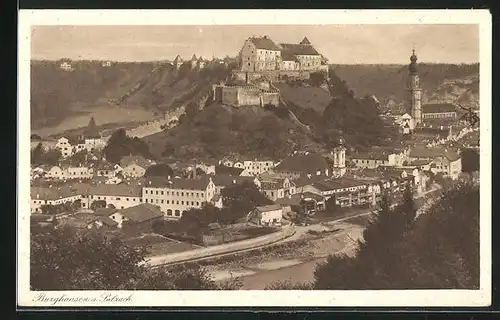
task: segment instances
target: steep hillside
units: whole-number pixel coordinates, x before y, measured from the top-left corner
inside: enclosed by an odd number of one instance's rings
[[[296,148],[314,144],[312,140],[284,113],[277,112],[260,107],[241,107],[237,109],[216,104],[211,104],[198,112],[191,118],[185,117],[179,125],[167,131],[143,138],[148,144],[151,151],[160,157],[180,159],[218,159],[223,156],[234,154],[244,155],[248,157],[268,157],[279,158],[284,156]]]
[[[68,122],[60,127],[65,128],[73,126],[71,119],[87,114],[94,114],[98,122],[109,122],[107,115],[101,116],[91,113],[96,108],[104,111],[135,114],[139,112],[141,121],[147,121],[153,119],[155,114],[160,115],[171,108],[176,108],[194,98],[205,95],[212,83],[224,79],[230,72],[222,66],[212,66],[203,70],[192,70],[187,66],[182,66],[180,71],[169,65],[161,65],[157,63],[117,63],[107,67],[102,67],[99,61],[83,61],[73,62],[73,71],[65,71],[60,68],[58,63],[45,61],[33,61],[31,68],[31,109],[32,129],[48,129],[45,127],[55,127],[63,121]],[[133,117],[124,119],[125,122],[140,120]],[[59,131],[58,129],[50,128],[47,132]],[[151,116],[147,116],[149,110]]]
[[[284,83],[274,84],[280,90],[280,94],[283,100],[288,102],[292,102],[296,105],[304,109],[310,108],[321,113],[331,101],[332,97],[328,91],[320,87],[312,87],[292,86],[289,84]]]
[[[367,95],[375,95],[384,105],[391,101],[395,104],[399,104],[404,101],[405,90],[408,77],[408,70],[406,65],[332,65],[331,67],[340,78],[344,80],[351,89],[355,92],[356,96],[361,97]],[[420,83],[425,93],[429,98],[436,99],[440,94],[438,90],[444,83],[451,79],[467,79],[472,76],[477,76],[479,73],[479,64],[463,65],[441,64],[425,64],[421,63],[419,67]],[[478,89],[478,82],[470,84],[474,87]]]

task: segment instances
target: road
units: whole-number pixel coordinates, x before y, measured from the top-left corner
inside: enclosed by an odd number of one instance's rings
[[[313,224],[306,226],[298,226],[296,225],[284,226],[282,231],[272,234],[245,240],[210,247],[206,247],[174,254],[152,256],[148,258],[147,264],[154,267],[158,266],[175,265],[190,262],[197,262],[236,254],[250,251],[279,244],[297,240],[304,236],[310,230],[320,231],[326,227],[317,224]],[[342,222],[349,219],[370,215],[376,213],[372,209],[368,209],[368,211],[334,220],[328,221],[329,224]],[[416,200],[421,199],[429,194],[441,189],[435,186],[428,191],[416,197]],[[420,206],[419,201],[416,205]]]

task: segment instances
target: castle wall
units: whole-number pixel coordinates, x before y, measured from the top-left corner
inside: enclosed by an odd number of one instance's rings
[[[258,90],[246,89],[239,89],[239,98],[238,105],[240,106],[244,106],[261,105],[261,95],[259,91]]]
[[[262,93],[262,102],[263,106],[266,105],[271,104],[269,105],[278,106],[279,104],[279,92],[275,92],[271,93]]]

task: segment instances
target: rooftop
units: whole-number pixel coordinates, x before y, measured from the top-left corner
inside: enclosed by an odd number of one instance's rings
[[[271,204],[273,205],[259,206],[254,209],[257,210],[259,212],[266,212],[270,211],[279,210],[281,209],[281,205],[277,204]]]
[[[221,174],[217,174],[212,176],[212,180],[216,186],[225,186],[223,187],[229,186],[235,184],[240,184],[244,182],[249,182],[253,183],[253,182],[255,178],[254,177],[234,176]]]
[[[133,163],[134,163],[144,168],[146,168],[154,164],[154,161],[145,158],[141,156],[124,156],[121,160],[119,165],[123,168]]]
[[[197,179],[186,179],[178,178],[170,179],[162,177],[150,177],[146,179],[144,187],[163,188],[184,190],[202,190],[202,191],[206,189],[209,182],[210,182],[211,178],[207,176],[202,176]]]
[[[162,217],[164,215],[160,208],[151,204],[147,203],[143,203],[135,206],[120,210],[119,213],[131,220],[131,221],[140,223],[146,221],[156,218]]]
[[[299,154],[290,156],[284,159],[275,169],[276,171],[281,172],[292,172],[315,173],[316,171],[329,169],[329,164],[325,157],[315,153],[308,154]]]
[[[281,48],[276,45],[269,37],[265,36],[261,37],[252,37],[248,39],[255,45],[255,47],[258,49],[270,50],[275,51],[281,51]]]
[[[289,44],[283,43],[279,45],[284,49],[289,50],[292,54],[297,55],[320,55],[311,44]]]
[[[218,176],[218,174],[224,175],[239,176],[244,170],[245,169],[231,167],[220,165],[216,165],[215,168],[215,172]]]
[[[450,103],[435,103],[431,104],[426,104],[422,105],[422,114],[433,113],[457,112],[455,111],[457,110],[456,106]]]

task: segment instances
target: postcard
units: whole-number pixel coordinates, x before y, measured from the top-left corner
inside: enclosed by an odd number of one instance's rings
[[[18,307],[263,307],[280,306],[319,307],[447,307],[488,306],[491,302],[491,101],[492,25],[488,10],[23,10],[19,11],[17,279]]]

